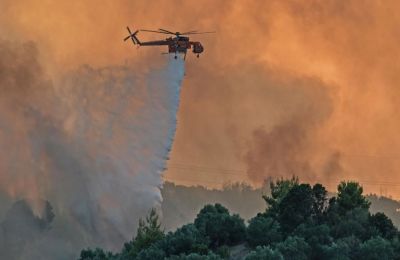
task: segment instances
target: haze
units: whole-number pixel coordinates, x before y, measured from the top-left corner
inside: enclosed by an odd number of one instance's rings
[[[202,184],[211,187],[218,187],[226,182],[242,181],[260,185],[265,178],[296,175],[307,181],[319,181],[332,189],[342,179],[358,180],[364,187],[366,192],[383,193],[399,198],[400,192],[397,188],[400,184],[399,137],[399,77],[400,62],[398,1],[221,1],[105,1],[75,1],[61,2],[32,0],[26,1],[13,1],[3,0],[0,4],[0,38],[13,41],[32,41],[37,44],[44,69],[56,83],[58,75],[83,64],[106,66],[122,63],[129,58],[135,59],[144,71],[152,63],[160,62],[162,49],[138,49],[121,41],[126,35],[125,27],[152,29],[163,28],[175,31],[198,30],[216,30],[218,34],[196,37],[205,46],[205,52],[198,60],[191,54],[186,61],[186,75],[183,82],[176,137],[165,179],[188,185]],[[157,39],[158,35],[140,33],[139,37],[146,39]]]

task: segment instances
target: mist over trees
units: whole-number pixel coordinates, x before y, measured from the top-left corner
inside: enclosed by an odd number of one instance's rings
[[[173,230],[193,220],[205,204],[212,204],[219,203],[223,205],[231,211],[238,214],[246,220],[250,220],[259,212],[265,210],[265,202],[262,195],[270,194],[270,185],[268,181],[260,188],[255,188],[243,183],[237,183],[226,185],[221,190],[213,189],[208,189],[202,186],[193,186],[189,187],[166,182],[161,190],[163,199],[161,207],[162,213],[162,226],[168,231]],[[389,198],[370,194],[365,197],[371,202],[370,209],[371,213],[383,212],[392,220],[396,227],[400,228],[400,202]],[[328,197],[334,196],[334,193],[328,193]]]
[[[269,186],[267,183],[261,188],[256,189],[249,185],[244,183],[236,183],[224,186],[223,190],[212,189],[208,189],[202,186],[195,186],[190,187],[178,185],[170,182],[165,182],[161,191],[163,199],[161,206],[162,214],[162,223],[166,230],[174,230],[184,224],[193,221],[199,211],[203,208],[205,204],[214,204],[219,203],[223,205],[231,211],[238,214],[247,221],[265,208],[265,202],[262,197],[263,194],[269,193]]]
[[[337,194],[329,197],[326,188],[320,184],[311,185],[306,183],[301,183],[295,178],[287,180],[280,180],[270,183],[270,194],[262,196],[265,203],[264,209],[246,222],[240,215],[232,213],[225,207],[218,203],[205,205],[198,213],[193,222],[184,225],[173,231],[165,232],[155,210],[151,211],[145,220],[140,220],[136,236],[125,244],[119,253],[106,252],[101,249],[86,249],[81,251],[79,260],[138,259],[244,259],[248,260],[269,259],[400,259],[400,233],[391,220],[383,212],[373,213],[369,212],[371,203],[363,193],[363,189],[357,182],[342,182],[338,185]]]

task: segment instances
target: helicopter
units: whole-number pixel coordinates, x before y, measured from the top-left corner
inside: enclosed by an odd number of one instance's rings
[[[216,33],[214,32],[204,32],[190,31],[181,33],[179,32],[172,32],[164,29],[152,30],[143,30],[145,29],[136,30],[133,34],[127,25],[127,29],[130,35],[126,37],[125,36],[124,41],[131,39],[134,44],[140,46],[168,46],[168,52],[163,54],[175,53],[174,59],[177,59],[177,53],[184,53],[184,61],[186,58],[187,50],[192,48],[192,52],[199,58],[200,54],[204,51],[204,47],[200,42],[196,41],[190,41],[188,35]],[[164,40],[153,41],[141,42],[136,35],[140,32],[149,32],[170,35],[175,35],[175,37],[169,37]]]

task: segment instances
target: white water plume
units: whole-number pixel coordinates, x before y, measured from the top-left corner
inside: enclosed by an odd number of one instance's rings
[[[0,180],[1,212],[5,212],[17,200],[26,200],[28,204],[21,202],[14,205],[11,211],[3,214],[3,231],[0,235],[0,256],[10,258],[70,259],[77,256],[81,248],[89,246],[100,246],[110,249],[117,250],[133,236],[139,218],[145,214],[149,208],[159,205],[161,201],[160,187],[162,183],[161,175],[175,132],[180,89],[184,73],[184,60],[169,58],[164,64],[147,69],[138,69],[134,64],[97,69],[85,66],[64,76],[57,87],[46,79],[38,63],[35,46],[25,45],[14,47],[7,43],[2,43],[0,52],[13,55],[2,55],[0,70],[7,72],[0,74],[0,89],[3,94],[0,100]],[[54,220],[50,216],[50,204],[55,215]],[[26,241],[17,234],[31,238]],[[27,215],[22,218],[15,218],[19,214]]]

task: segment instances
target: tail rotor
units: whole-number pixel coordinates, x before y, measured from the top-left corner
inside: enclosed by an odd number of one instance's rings
[[[124,40],[125,41],[129,40],[130,39],[132,40],[133,44],[135,44],[136,46],[136,44],[140,45],[140,42],[136,36],[139,31],[140,30],[136,30],[133,34],[131,31],[129,27],[127,27],[128,33],[129,31],[129,36],[125,37]]]

